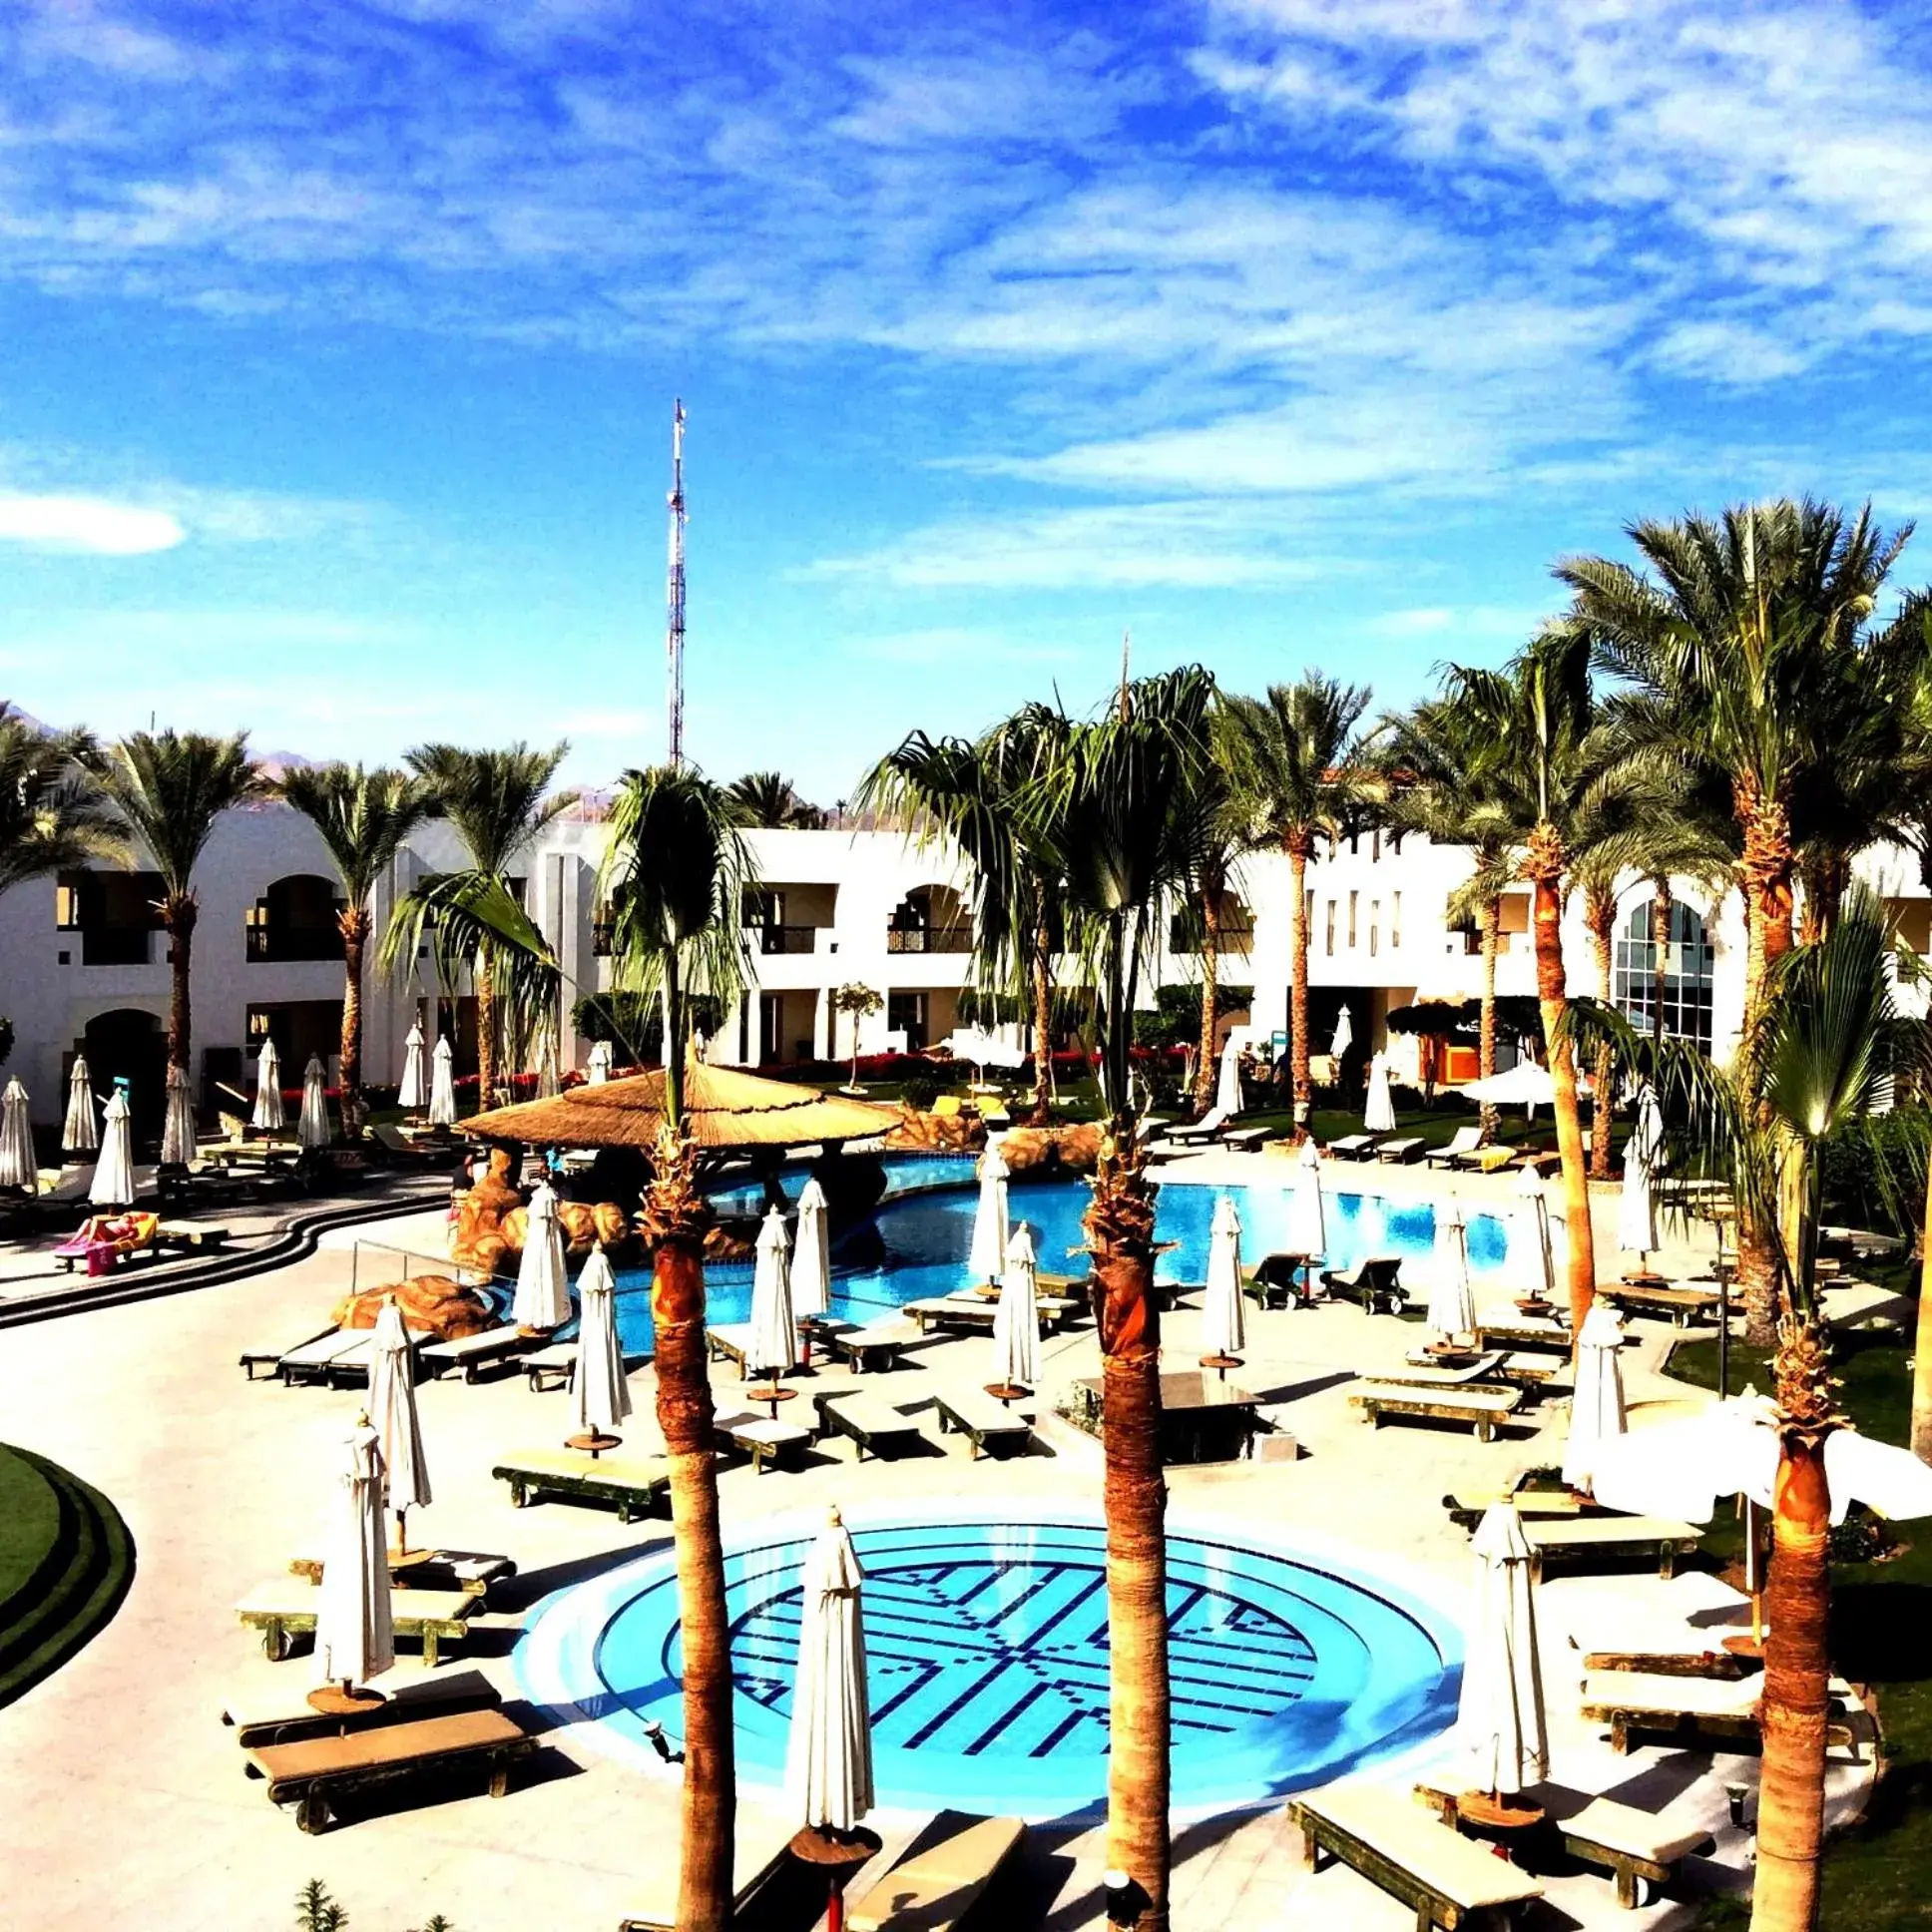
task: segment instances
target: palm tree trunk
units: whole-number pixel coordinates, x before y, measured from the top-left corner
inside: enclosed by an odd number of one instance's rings
[[[1481,914],[1482,982],[1479,1027],[1479,1076],[1487,1080],[1496,1073],[1497,1035],[1496,986],[1501,910],[1500,895],[1492,894],[1484,902]],[[1492,1103],[1484,1102],[1479,1106],[1480,1140],[1485,1146],[1496,1137],[1500,1120],[1499,1109]]]
[[[492,1107],[495,1078],[495,996],[490,962],[487,955],[478,955],[473,974],[476,996],[478,1052],[478,1111],[485,1111]]]
[[[1306,869],[1313,843],[1311,835],[1297,832],[1286,841],[1292,892],[1290,931],[1291,963],[1290,1058],[1295,1136],[1298,1140],[1307,1130],[1311,1101],[1308,1014],[1308,934],[1306,884]]]
[[[1592,1108],[1592,1145],[1590,1153],[1591,1178],[1607,1182],[1610,1177],[1613,1054],[1607,1041],[1598,1047],[1593,1072],[1595,1092]],[[1587,895],[1585,913],[1597,974],[1597,997],[1607,1011],[1613,1003],[1613,951],[1616,904],[1613,894],[1594,888]]]
[[[734,1842],[734,1757],[732,1691],[705,1322],[704,1232],[709,1213],[688,1146],[667,1128],[656,1149],[656,1173],[643,1209],[647,1236],[656,1242],[652,1293],[659,1424],[667,1446],[680,1608],[684,1690],[683,1805],[678,1923],[681,1932],[725,1932],[731,1913]]]
[[[1665,1036],[1665,1006],[1668,975],[1668,953],[1673,922],[1674,904],[1672,887],[1668,877],[1660,875],[1652,879],[1653,1008],[1652,1035],[1654,1042],[1661,1042]]]
[[[172,967],[168,1049],[169,1064],[187,1073],[192,1072],[192,1001],[191,984],[193,941],[200,908],[192,892],[171,896],[163,905],[162,918],[171,938]]]
[[[1744,1010],[1746,1030],[1756,1021],[1772,967],[1790,949],[1793,938],[1791,876],[1793,863],[1786,812],[1777,800],[1760,801],[1754,791],[1739,787],[1738,815],[1742,829],[1742,855],[1736,867],[1745,905],[1748,934]],[[1738,1203],[1737,1277],[1744,1301],[1747,1343],[1765,1348],[1775,1340],[1778,1305],[1777,1261],[1773,1234],[1746,1204]]]
[[[352,1142],[359,1136],[362,1112],[361,1087],[361,1001],[365,947],[371,928],[371,917],[365,906],[348,906],[339,914],[337,923],[343,939],[345,976],[340,1031],[340,1108],[344,1138]]]
[[[1579,1331],[1595,1297],[1595,1251],[1575,1069],[1574,1045],[1563,1026],[1568,1001],[1561,935],[1562,842],[1552,826],[1539,825],[1529,839],[1526,869],[1533,885],[1533,921],[1539,1002],[1554,1093],[1553,1105],[1564,1184],[1568,1254],[1569,1298],[1574,1333]]]
[[[1052,1064],[1053,937],[1049,903],[1044,888],[1038,888],[1032,967],[1035,1042],[1034,1055],[1034,1116],[1036,1125],[1045,1126],[1050,1118],[1052,1090]]]
[[[1197,1114],[1207,1112],[1214,1090],[1214,1039],[1217,1011],[1218,952],[1220,928],[1220,896],[1217,888],[1204,888],[1201,896],[1203,928],[1199,1059],[1195,1074],[1194,1105]]]
[[[1165,1487],[1159,1445],[1161,1418],[1159,1313],[1153,1293],[1154,1191],[1144,1180],[1131,1116],[1116,1114],[1085,1219],[1093,1257],[1094,1304],[1103,1357],[1103,1408],[1111,1663],[1108,1865],[1130,1877],[1138,1915],[1126,1922],[1149,1932],[1166,1932],[1169,1925],[1170,1694],[1166,1590]]]
[[[1929,1175],[1922,1230],[1917,1336],[1914,1347],[1910,1445],[1914,1454],[1932,1464],[1932,1171]]]
[[[1829,1501],[1821,1433],[1786,1429],[1775,1483],[1762,1697],[1759,1706],[1762,1740],[1756,1867],[1751,1918],[1752,1932],[1811,1932],[1817,1922],[1828,1702]]]

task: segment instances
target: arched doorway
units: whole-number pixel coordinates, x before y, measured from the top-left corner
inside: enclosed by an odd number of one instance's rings
[[[97,1097],[106,1098],[118,1078],[127,1079],[136,1139],[160,1136],[166,1097],[167,1040],[164,1021],[157,1015],[140,1009],[122,1008],[98,1014],[87,1022],[80,1046],[87,1059],[92,1089]]]
[[[1703,918],[1693,906],[1674,900],[1662,982],[1664,1031],[1708,1053],[1712,1043],[1713,950]],[[1655,1023],[1659,987],[1653,931],[1654,901],[1648,898],[1632,908],[1618,931],[1613,978],[1613,998],[1620,1009],[1641,1029],[1649,1033]]]

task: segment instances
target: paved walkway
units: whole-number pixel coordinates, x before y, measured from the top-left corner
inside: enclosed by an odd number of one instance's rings
[[[128,1517],[140,1554],[135,1586],[118,1619],[74,1663],[0,1715],[0,1866],[8,1875],[5,1923],[35,1932],[154,1922],[182,1932],[285,1924],[302,1881],[322,1876],[360,1926],[402,1928],[440,1910],[463,1932],[614,1927],[623,1913],[666,1908],[675,1885],[676,1783],[604,1757],[567,1727],[506,1798],[424,1796],[319,1839],[304,1838],[248,1778],[220,1712],[232,1694],[308,1687],[307,1660],[272,1667],[234,1619],[233,1604],[317,1544],[335,1452],[361,1398],[245,1381],[236,1363],[242,1348],[309,1336],[350,1284],[386,1264],[376,1245],[440,1252],[444,1218],[430,1213],[358,1236],[346,1229],[309,1260],[251,1280],[0,1332],[4,1437],[53,1456],[105,1490]],[[1243,1381],[1288,1405],[1302,1460],[1174,1470],[1175,1504],[1242,1515],[1282,1533],[1332,1537],[1413,1578],[1452,1615],[1467,1597],[1468,1540],[1440,1510],[1441,1494],[1561,1458],[1561,1414],[1546,1403],[1534,1433],[1485,1447],[1459,1431],[1362,1427],[1346,1399],[1351,1376],[1394,1365],[1418,1337],[1413,1325],[1339,1306],[1255,1316]],[[444,1546],[510,1553],[523,1572],[508,1609],[488,1617],[459,1658],[511,1689],[509,1655],[526,1609],[548,1591],[665,1542],[665,1527],[554,1505],[514,1512],[488,1472],[495,1452],[564,1435],[565,1396],[535,1394],[520,1377],[424,1384],[420,1401],[437,1502],[410,1526]],[[1063,1425],[1048,1452],[1016,1463],[975,1462],[926,1419],[935,1454],[856,1468],[842,1443],[793,1476],[723,1473],[726,1534],[778,1509],[945,1497],[1093,1503],[1099,1488],[1099,1449]],[[1326,1928],[1412,1921],[1341,1870],[1305,1877],[1278,1805],[1179,1833],[1175,1917],[1181,1927]],[[1560,1781],[1720,1824],[1725,1780],[1752,1778],[1744,1761],[1653,1748],[1620,1759],[1576,1717],[1577,1661],[1568,1627],[1660,1613],[1666,1587],[1643,1579],[1548,1585],[1544,1652]],[[1100,1925],[1101,1834],[1037,1835],[1027,1876],[1035,1902],[1014,1917],[1065,1932]],[[869,1388],[908,1405],[945,1378],[984,1380],[986,1342],[933,1340]],[[1620,1914],[1601,1878],[1552,1880],[1553,1924],[1649,1927],[1688,1922],[1679,1907]],[[1649,1326],[1629,1368],[1636,1405],[1673,1398],[1655,1371],[1668,1333]],[[1090,1330],[1048,1343],[1046,1390],[1098,1365]],[[1165,1328],[1171,1358],[1193,1363],[1199,1317],[1183,1310]],[[746,1795],[739,1828],[748,1836],[777,1829],[766,1799]],[[1748,1840],[1723,1824],[1717,1856],[1735,1869]],[[1280,1173],[1278,1160],[1258,1156],[1237,1174],[1245,1182]],[[646,1416],[654,1393],[648,1366],[632,1378]],[[920,1823],[904,1817],[888,1832],[888,1854]]]

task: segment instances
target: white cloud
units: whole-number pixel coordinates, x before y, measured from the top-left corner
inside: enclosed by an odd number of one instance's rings
[[[107,556],[136,556],[169,550],[185,542],[188,532],[173,513],[96,496],[73,494],[32,494],[0,491],[0,540],[47,552],[76,552]]]

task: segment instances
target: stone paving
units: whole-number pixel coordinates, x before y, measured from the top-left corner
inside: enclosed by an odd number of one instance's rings
[[[140,1552],[134,1589],[116,1621],[68,1667],[0,1715],[0,1856],[7,1926],[47,1932],[146,1922],[188,1932],[286,1925],[299,1884],[319,1875],[348,1907],[356,1932],[397,1932],[440,1910],[463,1932],[615,1927],[624,1913],[667,1910],[675,1893],[676,1777],[614,1762],[563,1726],[506,1797],[407,1796],[350,1827],[309,1839],[252,1784],[220,1713],[231,1696],[308,1686],[307,1658],[270,1666],[232,1614],[236,1601],[316,1543],[338,1445],[361,1397],[245,1381],[236,1362],[242,1348],[312,1335],[351,1280],[393,1263],[381,1248],[441,1252],[441,1213],[328,1235],[316,1256],[253,1279],[0,1332],[0,1436],[51,1455],[106,1491],[126,1514]],[[1351,1376],[1393,1366],[1418,1337],[1414,1326],[1340,1305],[1254,1316],[1243,1383],[1286,1404],[1302,1459],[1174,1470],[1175,1504],[1353,1544],[1368,1562],[1408,1573],[1450,1615],[1467,1599],[1468,1543],[1438,1505],[1446,1489],[1500,1484],[1520,1468],[1561,1459],[1561,1406],[1544,1403],[1533,1432],[1483,1446],[1459,1430],[1362,1427],[1346,1400]],[[567,1400],[511,1377],[423,1384],[420,1408],[437,1501],[410,1528],[446,1547],[509,1553],[522,1570],[512,1595],[444,1669],[480,1668],[512,1694],[509,1656],[527,1608],[549,1591],[665,1542],[667,1527],[554,1504],[514,1512],[488,1473],[494,1452],[561,1439]],[[1703,1878],[1734,1885],[1749,1839],[1724,1821],[1723,1783],[1754,1778],[1749,1761],[1651,1747],[1620,1758],[1577,1715],[1578,1657],[1566,1633],[1625,1615],[1650,1620],[1669,1599],[1655,1579],[1557,1580],[1544,1588],[1544,1659],[1558,1781],[1716,1826],[1717,1860]],[[1060,1424],[1041,1453],[1016,1463],[975,1462],[923,1412],[932,1454],[855,1468],[848,1444],[814,1455],[795,1476],[725,1469],[721,1484],[726,1533],[774,1510],[942,1498],[1095,1501],[1099,1448]],[[1308,1878],[1279,1805],[1183,1826],[1177,1840],[1176,1926],[1245,1928],[1409,1925],[1411,1916],[1338,1868]],[[1064,1931],[1101,1925],[1102,1833],[1036,1831],[1015,1920]],[[1649,1927],[1690,1922],[1682,1905],[1620,1913],[1601,1877],[1554,1879],[1541,1924]],[[867,1387],[909,1405],[945,1378],[984,1379],[984,1340],[934,1340]],[[1657,1374],[1669,1331],[1643,1323],[1625,1364],[1636,1413],[1679,1392]],[[1286,1180],[1277,1157],[1216,1155],[1171,1170],[1170,1179]],[[1048,1342],[1042,1393],[1097,1366],[1089,1328]],[[1336,1168],[1330,1185],[1439,1194],[1440,1178]],[[746,1794],[739,1815],[746,1840],[779,1830],[770,1797]],[[1165,1326],[1170,1358],[1191,1365],[1198,1317],[1184,1309]],[[1457,1179],[1471,1206],[1508,1206],[1508,1184]],[[1864,1773],[1834,1772],[1834,1806],[1852,1801]],[[888,1817],[888,1856],[924,1821]],[[634,1373],[634,1394],[648,1416],[653,1374]],[[28,1264],[0,1254],[0,1277]]]

